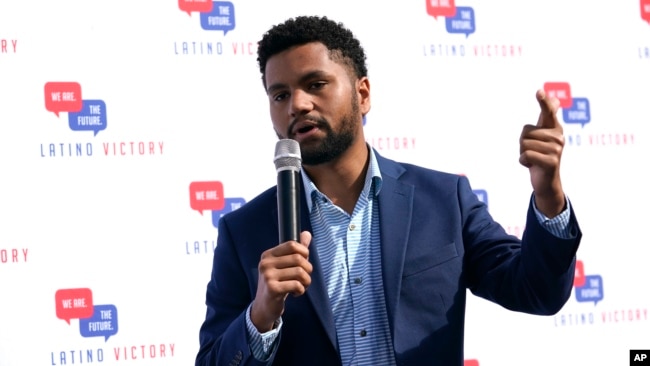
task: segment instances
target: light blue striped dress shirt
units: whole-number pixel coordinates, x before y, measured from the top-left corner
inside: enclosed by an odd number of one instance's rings
[[[374,152],[370,148],[370,163],[362,192],[351,216],[333,203],[320,192],[306,174],[302,171],[305,192],[313,231],[313,238],[310,246],[316,246],[335,323],[338,345],[343,366],[355,366],[396,365],[386,309],[381,267],[378,201],[377,197],[381,188],[382,180]],[[282,319],[274,330],[260,334],[251,322],[249,305],[246,318],[252,353],[260,361],[268,360],[276,344],[276,340],[282,325]],[[549,220],[535,208],[537,218],[550,232],[559,237],[568,238],[569,207],[559,215]]]

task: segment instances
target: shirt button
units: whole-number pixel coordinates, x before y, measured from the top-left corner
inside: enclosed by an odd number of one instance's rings
[[[350,224],[349,226],[349,230],[351,231],[355,230],[356,226],[354,224]]]
[[[359,334],[360,334],[361,337],[365,337],[367,334],[366,330],[364,329],[365,330],[361,330]]]
[[[354,279],[354,283],[357,284],[357,285],[362,283],[362,279],[358,277]]]

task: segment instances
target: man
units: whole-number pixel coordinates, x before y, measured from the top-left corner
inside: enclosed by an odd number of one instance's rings
[[[370,109],[370,89],[363,48],[347,28],[324,17],[296,17],[270,29],[259,43],[258,58],[263,84],[269,99],[272,123],[278,137],[299,141],[302,156],[301,241],[277,243],[278,231],[276,187],[271,188],[221,220],[211,279],[206,290],[207,315],[200,331],[200,346],[195,365],[462,365],[466,289],[511,310],[537,314],[553,314],[563,307],[571,292],[576,253],[581,233],[560,181],[560,161],[564,140],[556,115],[559,103],[537,91],[541,112],[536,126],[525,126],[522,132],[520,162],[530,170],[533,192],[522,242],[505,232],[474,194],[466,178],[385,159],[365,143],[362,118]]]

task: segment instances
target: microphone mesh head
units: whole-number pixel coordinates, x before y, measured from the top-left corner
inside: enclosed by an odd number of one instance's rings
[[[288,170],[300,171],[301,163],[301,158],[300,147],[297,141],[290,139],[282,139],[276,142],[274,163],[277,171]]]

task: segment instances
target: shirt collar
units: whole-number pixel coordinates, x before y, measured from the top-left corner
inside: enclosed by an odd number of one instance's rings
[[[382,185],[382,179],[375,153],[373,148],[368,147],[369,153],[369,166],[366,174],[364,186],[361,194],[369,195],[371,191],[376,197],[379,193]],[[314,200],[320,195],[322,195],[318,189],[302,168],[301,173],[303,181],[303,187],[305,191],[305,196],[307,199],[308,212],[311,212]],[[373,189],[371,190],[371,185]]]

